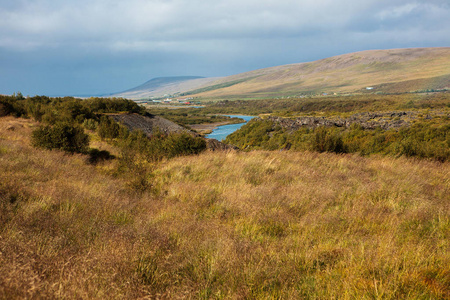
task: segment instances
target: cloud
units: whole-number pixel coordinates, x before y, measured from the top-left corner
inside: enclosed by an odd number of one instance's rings
[[[150,48],[155,47],[152,42],[195,40],[263,38],[270,36],[299,36],[339,30],[362,17],[369,15],[369,20],[375,23],[382,23],[390,20],[403,18],[420,9],[430,15],[438,14],[445,4],[434,1],[421,3],[406,1],[358,1],[307,0],[303,1],[289,0],[282,1],[264,0],[222,0],[206,2],[202,0],[131,0],[125,1],[81,0],[75,1],[25,0],[18,2],[22,5],[5,7],[0,14],[0,25],[4,30],[0,41],[11,46],[12,42],[6,43],[7,38],[16,40],[18,45],[27,40],[30,47],[59,45],[69,43],[89,43],[96,42],[104,46],[120,49],[117,45],[129,43],[128,50],[134,45],[136,50],[141,50],[145,44]],[[439,4],[439,10],[432,10]]]
[[[128,78],[123,80],[123,86],[131,81],[148,80],[147,76],[172,75],[192,75],[221,76],[273,65],[318,59],[347,52],[376,48],[427,46],[450,46],[449,32],[450,28],[450,5],[448,0],[302,0],[217,0],[213,1],[197,0],[36,0],[0,0],[0,54],[5,55],[0,61],[0,68],[5,68],[7,60],[14,56],[19,61],[28,62],[20,66],[29,73],[44,74],[69,69],[76,73],[78,82],[82,82],[80,74],[88,74],[91,79],[112,74],[129,73]],[[98,89],[107,89],[108,81],[98,80]],[[2,86],[10,84],[5,81],[0,84],[0,93]],[[33,62],[38,56],[41,64]]]
[[[406,4],[399,6],[394,7],[389,9],[390,10],[381,10],[381,11],[377,13],[376,17],[380,19],[381,20],[399,18],[404,17],[420,7],[418,3],[406,3]]]
[[[134,44],[139,51],[145,43],[151,47],[152,42],[194,40],[265,38],[269,36],[299,36],[337,30],[343,27],[362,11],[369,9],[380,9],[373,4],[380,1],[369,1],[362,4],[358,1],[307,0],[303,1],[289,0],[282,1],[264,0],[222,0],[206,2],[202,0],[172,0],[168,1],[152,0],[107,1],[99,0],[58,1],[42,0],[33,1],[25,0],[18,5],[4,9],[0,14],[1,26],[5,30],[0,41],[5,41],[5,35],[9,36],[13,35],[18,44],[27,40],[30,46],[55,46],[67,43],[83,43],[96,41],[103,46],[109,46],[118,49],[117,44],[124,43]],[[383,9],[376,14],[381,18],[388,18],[392,14],[400,14],[414,4],[407,3],[393,10],[390,2],[381,1]]]

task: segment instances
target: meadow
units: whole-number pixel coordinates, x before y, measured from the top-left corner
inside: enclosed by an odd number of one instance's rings
[[[121,148],[100,138],[96,131],[86,130],[90,137],[90,147],[110,152],[115,158],[92,163],[87,155],[32,147],[31,134],[40,125],[34,120],[4,116],[0,121],[0,298],[133,299],[139,298],[162,299],[450,299],[450,163],[431,160],[389,156],[286,151],[210,152],[153,161],[138,155],[125,156]]]

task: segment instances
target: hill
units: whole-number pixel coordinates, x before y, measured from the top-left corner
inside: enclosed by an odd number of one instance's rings
[[[183,91],[191,90],[200,88],[218,79],[219,78],[207,78],[196,76],[180,76],[176,77],[161,77],[152,79],[143,84],[131,89],[118,93],[112,94],[113,97],[121,97],[134,100],[141,99],[158,98],[179,93]]]
[[[92,141],[100,150],[106,149],[118,157],[95,165],[87,163],[84,154],[69,155],[60,151],[37,149],[30,146],[31,131],[39,125],[30,119],[2,117],[0,121],[0,299],[181,299],[328,299],[332,298],[355,299],[448,299],[450,295],[450,239],[449,164],[415,159],[302,152],[204,152],[194,156],[179,157],[156,164],[149,164],[133,155],[122,161],[120,153],[114,146],[106,144],[93,134]]]
[[[133,99],[148,99],[154,97],[159,98],[171,95],[189,96],[201,98],[216,98],[220,99],[245,98],[273,98],[287,96],[296,96],[327,93],[337,93],[342,94],[359,92],[401,93],[428,90],[450,89],[450,46],[440,48],[417,48],[382,50],[371,50],[341,55],[310,62],[298,63],[273,67],[251,71],[226,77],[207,78],[191,76],[155,78],[139,86],[111,96]]]
[[[371,87],[370,92],[408,92],[420,90],[450,88],[450,47],[444,48],[423,48],[380,50],[373,50],[341,55],[312,62],[292,64],[262,69],[231,76],[215,81],[209,86],[189,92],[192,96],[204,98],[248,98],[290,96],[296,96],[304,94],[333,93],[344,93],[365,92],[367,87]]]

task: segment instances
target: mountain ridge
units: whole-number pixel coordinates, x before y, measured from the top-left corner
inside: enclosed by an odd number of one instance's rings
[[[199,88],[217,79],[216,77],[209,78],[198,76],[172,76],[170,77],[158,77],[151,79],[140,85],[130,89],[112,95],[112,96],[132,99],[153,98],[158,98],[179,93],[187,90]]]
[[[246,98],[268,98],[327,93],[336,93],[341,94],[350,93],[367,92],[366,88],[370,88],[370,92],[410,92],[431,89],[450,89],[450,47],[437,47],[435,48],[413,48],[378,50],[369,50],[339,55],[310,62],[295,63],[254,70],[224,77],[202,78],[190,76],[180,77],[155,78],[137,87],[115,95],[132,99],[138,99],[155,97],[187,95],[201,99]]]
[[[151,79],[143,84],[131,89],[124,91],[123,92],[123,93],[130,92],[143,89],[144,88],[150,89],[153,88],[157,88],[162,85],[166,85],[183,81],[190,80],[205,78],[206,77],[198,76],[174,76],[172,77],[158,77]]]

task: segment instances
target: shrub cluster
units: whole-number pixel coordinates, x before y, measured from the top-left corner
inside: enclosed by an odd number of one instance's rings
[[[142,192],[152,187],[152,167],[158,162],[165,158],[172,158],[178,156],[197,154],[206,149],[206,141],[202,138],[193,136],[185,132],[178,133],[165,134],[157,130],[150,138],[141,131],[121,131],[118,138],[114,140],[117,146],[119,146],[121,152],[120,154],[118,172],[121,174],[132,174],[129,180],[129,189],[139,192]]]
[[[318,152],[329,152],[342,153],[346,152],[343,141],[341,136],[338,132],[334,131],[327,130],[326,127],[318,127],[314,132],[311,143],[312,145],[312,149]]]
[[[437,118],[433,120],[424,120],[418,121],[409,127],[404,127],[398,130],[384,130],[380,128],[373,130],[364,129],[356,123],[349,128],[325,127],[318,127],[314,129],[302,128],[293,132],[279,126],[268,120],[254,120],[245,125],[239,130],[227,137],[226,142],[245,150],[259,149],[268,150],[290,149],[299,151],[306,150],[321,152],[350,153],[359,153],[363,155],[368,155],[377,153],[381,154],[399,156],[403,155],[411,157],[428,158],[440,161],[447,161],[450,157],[450,125],[446,118]]]
[[[112,119],[106,116],[102,116],[98,125],[96,129],[99,136],[103,139],[113,139],[119,137],[120,133],[125,130],[126,132],[126,128],[122,127],[116,122]]]
[[[23,101],[19,101],[22,99],[17,99],[16,97],[12,96],[8,96],[0,95],[0,117],[11,115],[17,117],[18,117],[22,116],[26,114],[26,112],[23,106]]]
[[[151,138],[139,130],[129,131],[125,126],[121,125],[111,118],[106,116],[102,116],[97,126],[96,132],[100,137],[117,146],[121,149],[122,157],[126,163],[130,164],[134,161],[143,160],[153,162],[159,161],[164,158],[169,158],[186,155],[197,154],[206,149],[206,141],[200,137],[195,137],[186,132],[165,134],[157,128],[154,131]]]
[[[49,149],[59,149],[73,153],[78,152],[87,153],[89,142],[88,136],[83,131],[83,127],[89,130],[95,130],[101,138],[121,147],[124,154],[132,152],[136,155],[142,156],[149,161],[158,161],[165,157],[169,158],[181,155],[197,154],[206,148],[206,142],[201,138],[192,136],[187,133],[181,133],[165,135],[160,132],[156,134],[150,139],[141,132],[130,132],[126,128],[104,114],[121,112],[147,114],[144,108],[130,100],[114,98],[110,99],[102,98],[92,98],[83,100],[70,97],[58,98],[52,98],[44,96],[26,97],[13,96],[0,96],[0,116],[12,115],[17,116],[31,117],[40,122],[47,124],[35,130],[32,138],[34,146]],[[98,161],[98,153],[94,153],[92,161]]]
[[[206,149],[206,141],[200,137],[195,137],[186,132],[165,134],[158,130],[149,138],[141,131],[134,131],[123,136],[119,142],[123,155],[129,157],[134,157],[141,156],[144,160],[154,162],[159,161],[164,158],[172,158],[178,156],[197,154]]]
[[[65,123],[58,123],[53,126],[41,126],[32,132],[32,142],[33,146],[48,149],[58,149],[73,153],[77,152],[80,153],[84,153],[88,150],[89,140],[89,136],[85,134],[83,128]]]
[[[115,113],[122,112],[146,114],[145,108],[141,107],[133,101],[119,98],[92,98],[84,100],[71,97],[56,98],[52,98],[45,96],[37,96],[24,98],[23,96],[8,96],[0,95],[0,116],[11,115],[19,117],[21,116],[34,118],[37,121],[41,121],[50,124],[54,124],[58,122],[64,122],[81,124],[87,120],[92,120],[98,122],[102,114],[107,113]]]
[[[39,96],[24,98],[21,94],[12,96],[0,96],[0,117],[9,115],[31,117],[48,125],[41,126],[33,132],[32,139],[34,146],[49,149],[59,149],[70,152],[88,153],[89,139],[82,129],[95,130],[101,138],[122,147],[123,152],[137,151],[148,160],[157,161],[164,157],[171,157],[198,153],[206,148],[206,142],[200,138],[193,137],[186,133],[169,135],[159,134],[150,139],[142,133],[135,132],[131,133],[126,128],[104,114],[121,112],[147,114],[144,108],[130,100],[113,98],[92,98],[83,100],[70,97],[58,98],[52,98],[44,96]],[[105,158],[105,153],[100,153],[90,151],[92,157],[88,160],[96,162]]]

